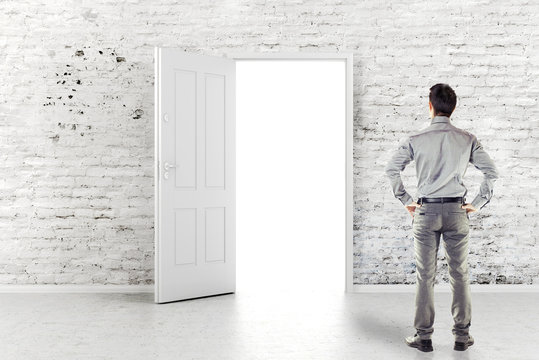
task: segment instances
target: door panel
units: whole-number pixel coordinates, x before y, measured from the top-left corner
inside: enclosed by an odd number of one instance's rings
[[[174,176],[176,187],[183,187],[192,189],[196,188],[196,127],[197,123],[196,112],[196,72],[192,71],[175,70],[175,107],[176,113],[173,120],[174,122],[176,135],[175,148],[175,155],[176,163],[183,165],[175,170]]]
[[[179,265],[196,264],[196,208],[187,209],[187,208],[179,209],[175,209],[175,224],[174,235],[175,243],[175,264]]]
[[[156,48],[156,222],[155,226],[156,248],[156,288],[155,301],[160,303],[233,292],[235,291],[235,85],[235,61],[231,59],[187,53],[179,49]]]
[[[214,262],[218,261],[225,262],[225,248],[226,244],[224,236],[225,232],[225,207],[216,207],[214,208],[206,208],[205,220],[206,219],[205,225],[206,241],[206,262]]]
[[[211,104],[211,106],[206,106],[205,110],[206,114],[206,133],[205,131],[206,156],[205,163],[206,167],[205,178],[207,187],[215,187],[224,188],[225,160],[225,120],[224,116],[225,112],[225,77],[212,74],[206,74],[205,80],[207,104]]]

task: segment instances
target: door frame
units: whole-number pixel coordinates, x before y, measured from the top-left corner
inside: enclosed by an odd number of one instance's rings
[[[345,293],[353,292],[353,53],[349,52],[340,52],[336,53],[324,52],[279,52],[275,53],[229,53],[225,56],[236,60],[341,60],[345,61],[345,132],[345,226]]]
[[[345,292],[353,292],[353,54],[349,52],[328,53],[322,52],[315,53],[301,52],[293,53],[282,52],[278,53],[234,53],[224,54],[228,58],[242,60],[338,60],[345,60],[345,178],[345,275]],[[154,220],[154,249],[156,250],[157,244],[160,234],[160,216],[159,212],[160,200],[159,178],[160,142],[160,115],[156,106],[154,106],[154,192],[155,199]],[[154,83],[154,102],[160,101],[159,85]],[[158,264],[157,252],[154,252],[154,277],[157,278]],[[154,67],[154,80],[159,76],[158,62]],[[158,59],[158,47],[154,51],[154,59]],[[157,281],[154,281],[154,293],[157,293]]]

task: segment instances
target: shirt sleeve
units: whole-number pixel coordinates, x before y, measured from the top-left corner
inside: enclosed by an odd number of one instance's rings
[[[385,168],[386,175],[389,179],[394,196],[401,201],[403,205],[407,205],[413,202],[412,196],[405,190],[400,173],[403,171],[407,164],[409,164],[413,159],[413,151],[411,146],[409,137],[406,137],[400,140],[398,147],[393,153]]]
[[[486,205],[490,200],[493,194],[493,186],[495,181],[499,176],[498,170],[490,157],[483,148],[482,144],[478,140],[474,135],[472,146],[471,154],[469,162],[473,164],[476,168],[482,172],[484,176],[483,180],[480,186],[479,192],[471,203],[476,209],[480,209]]]

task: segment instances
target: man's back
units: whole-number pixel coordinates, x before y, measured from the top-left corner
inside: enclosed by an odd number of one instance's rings
[[[450,196],[465,196],[467,191],[462,180],[465,174],[472,151],[473,142],[475,137],[471,134],[454,126],[450,122],[446,122],[444,117],[434,118],[432,124],[426,129],[410,137],[410,142],[416,164],[416,173],[422,188],[418,188],[419,196],[431,197]]]
[[[469,162],[482,171],[485,177],[478,194],[472,202],[473,207],[479,208],[488,203],[492,195],[493,181],[498,177],[498,173],[492,161],[480,143],[474,135],[453,125],[448,116],[435,116],[428,127],[416,133],[401,140],[398,148],[386,166],[386,173],[390,179],[394,194],[405,205],[412,203],[412,198],[404,189],[401,178],[400,173],[409,162],[413,160],[416,162],[417,188],[417,197],[465,197],[467,193],[463,180]]]

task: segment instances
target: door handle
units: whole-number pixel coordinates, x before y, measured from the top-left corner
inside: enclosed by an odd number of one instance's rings
[[[177,166],[178,165],[173,165],[166,162],[165,161],[164,167],[165,171],[167,171],[171,168],[176,168]]]

